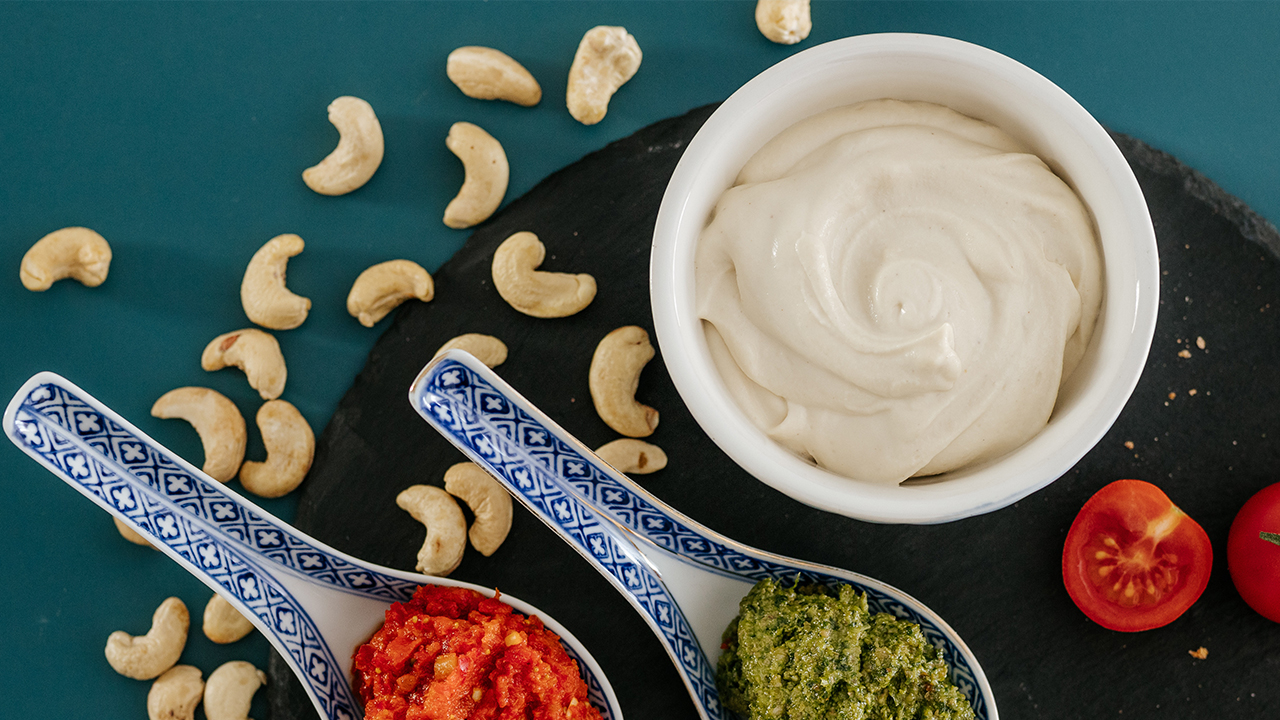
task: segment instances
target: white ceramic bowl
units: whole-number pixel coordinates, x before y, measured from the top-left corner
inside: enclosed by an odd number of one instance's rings
[[[651,257],[651,299],[659,349],[679,392],[702,429],[736,462],[754,477],[809,505],[869,522],[941,523],[1002,508],[1043,487],[1067,472],[1108,430],[1127,401],[1143,369],[1155,327],[1159,284],[1157,246],[1145,199],[1124,157],[1099,123],[1069,95],[1038,73],[997,52],[955,39],[915,34],[880,34],[853,37],[822,44],[788,58],[752,79],[719,107],[691,141],[670,180],[658,214]],[[713,365],[695,307],[695,246],[718,197],[732,184],[742,166],[764,143],[797,121],[830,108],[885,97],[934,102],[994,124],[1027,144],[1080,194],[1096,223],[1103,253],[1105,294],[1097,328],[1086,355],[1061,391],[1048,426],[1023,446],[991,462],[896,486],[855,481],[818,468],[769,439],[738,408]]]

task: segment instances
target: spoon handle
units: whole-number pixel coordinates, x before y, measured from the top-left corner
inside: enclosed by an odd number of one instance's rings
[[[703,651],[682,611],[642,550],[636,546],[634,529],[597,505],[591,478],[611,469],[577,441],[544,416],[480,362],[463,351],[450,351],[428,364],[410,388],[410,400],[417,412],[472,460],[496,477],[511,493],[593,565],[632,604],[663,643],[704,720],[720,720],[723,716],[715,681],[715,669]]]
[[[392,601],[409,597],[416,584],[365,568],[316,543],[227,489],[169,451],[75,385],[54,373],[41,373],[31,378],[8,405],[3,422],[6,434],[22,450],[95,503],[124,522],[228,600],[269,638],[307,686],[318,707],[334,720],[361,716],[340,663],[323,639],[306,606],[295,595],[277,568],[308,581]]]

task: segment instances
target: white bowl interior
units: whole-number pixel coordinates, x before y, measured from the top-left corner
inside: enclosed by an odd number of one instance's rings
[[[651,297],[659,346],[678,391],[703,429],[728,455],[755,477],[809,505],[868,521],[924,523],[948,521],[1001,508],[1050,483],[1071,468],[1107,431],[1128,399],[1144,366],[1154,328],[1158,299],[1158,261],[1154,234],[1144,198],[1128,165],[1104,129],[1065,92],[1022,64],[983,47],[943,37],[905,34],[856,36],[820,45],[789,58],[754,78],[722,104],[691,141],[670,181],[659,212],[651,260]],[[1104,257],[1104,303],[1095,333],[1084,358],[1062,390],[1047,428],[1023,446],[992,462],[897,486],[855,481],[820,469],[772,441],[739,411],[712,364],[695,306],[694,262],[696,243],[719,196],[732,184],[742,166],[767,141],[797,121],[831,108],[883,97],[934,102],[996,125],[1028,145],[1079,193],[1095,219]]]

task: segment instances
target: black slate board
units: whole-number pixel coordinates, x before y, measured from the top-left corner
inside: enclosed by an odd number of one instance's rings
[[[1011,507],[976,518],[935,526],[871,525],[816,510],[791,500],[745,474],[705,437],[683,406],[659,358],[646,367],[637,395],[662,413],[653,441],[667,451],[671,466],[639,481],[668,503],[710,527],[757,547],[861,572],[904,589],[937,611],[965,638],[986,670],[1003,718],[1247,718],[1280,717],[1280,627],[1253,613],[1234,592],[1225,563],[1226,534],[1235,512],[1253,492],[1276,480],[1280,428],[1274,427],[1280,401],[1280,339],[1274,319],[1280,312],[1280,236],[1272,226],[1194,171],[1131,137],[1115,135],[1148,198],[1159,241],[1163,273],[1158,327],[1145,374],[1123,414],[1101,443],[1062,479]],[[662,192],[685,146],[715,106],[708,106],[646,128],[552,175],[478,229],[464,248],[436,274],[436,300],[402,306],[320,438],[314,466],[302,492],[295,525],[344,551],[392,567],[412,569],[424,530],[394,505],[395,494],[411,484],[440,484],[444,470],[463,457],[416,416],[406,399],[408,385],[442,342],[465,331],[497,335],[511,348],[500,375],[593,448],[616,437],[594,414],[585,378],[597,340],[615,327],[635,323],[653,332],[646,285],[650,238]],[[1206,529],[1217,551],[1209,589],[1186,615],[1165,628],[1138,634],[1114,633],[1093,624],[1071,603],[1062,586],[1059,558],[1066,531],[1082,503],[1102,485],[1124,476],[1152,480]],[[510,538],[492,558],[470,550],[452,577],[490,586],[529,601],[563,622],[590,648],[611,680],[628,718],[696,719],[696,712],[662,647],[623,599],[572,550],[518,504]],[[493,251],[510,233],[534,231],[549,248],[544,269],[592,273],[601,288],[594,303],[575,317],[553,320],[530,319],[509,308],[492,287],[489,268]],[[271,718],[314,717],[310,704],[280,658],[272,658]],[[1202,645],[1210,651],[1205,661],[1187,654]]]

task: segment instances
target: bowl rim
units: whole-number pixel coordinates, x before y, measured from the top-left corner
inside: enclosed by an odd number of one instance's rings
[[[679,394],[701,428],[721,450],[752,476],[797,500],[820,509],[870,522],[927,524],[946,522],[1000,509],[1044,487],[1070,470],[1107,432],[1125,406],[1143,371],[1154,333],[1159,297],[1159,266],[1155,235],[1144,196],[1128,163],[1105,129],[1070,95],[1036,71],[994,50],[954,38],[910,33],[885,33],[854,36],[820,44],[784,59],[748,81],[717,108],[689,142],[666,187],[655,224],[650,261],[650,298],[659,352]],[[888,55],[910,56],[961,64],[1034,95],[1067,123],[1089,150],[1114,191],[1132,250],[1133,282],[1113,295],[1112,255],[1102,237],[1105,296],[1100,318],[1109,317],[1090,342],[1090,354],[1105,337],[1122,344],[1122,353],[1108,345],[1107,374],[1098,381],[1106,389],[1090,393],[1094,401],[1086,410],[1071,409],[1074,432],[1066,442],[1035,458],[1021,457],[1012,474],[991,470],[1017,455],[1021,448],[972,470],[971,476],[1006,477],[1004,482],[955,494],[932,493],[917,486],[889,486],[858,483],[858,491],[850,492],[850,480],[804,461],[769,438],[742,414],[710,362],[694,296],[692,250],[705,223],[705,214],[694,219],[689,196],[742,118],[768,99],[784,95],[796,79],[829,70],[833,66]],[[1024,474],[1032,479],[1013,481]]]

